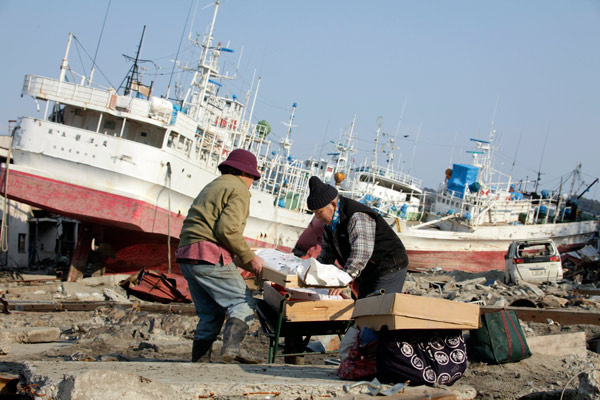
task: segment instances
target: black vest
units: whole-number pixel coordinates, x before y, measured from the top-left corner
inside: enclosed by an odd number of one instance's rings
[[[331,245],[331,250],[336,254],[336,258],[341,265],[345,265],[351,251],[347,227],[350,217],[356,212],[361,212],[367,214],[376,221],[375,243],[373,253],[358,279],[360,281],[365,281],[387,272],[404,268],[408,266],[408,258],[403,244],[397,235],[387,222],[375,211],[369,207],[353,200],[340,196],[339,199],[339,220],[334,235],[328,228],[323,231],[326,239]],[[338,250],[333,241],[333,234],[335,237],[340,249]]]

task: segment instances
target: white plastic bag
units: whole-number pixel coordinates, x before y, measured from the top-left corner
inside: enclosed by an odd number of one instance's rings
[[[297,275],[302,282],[309,286],[334,287],[343,287],[348,285],[352,280],[350,275],[331,264],[323,264],[313,258],[303,260],[291,254],[272,249],[264,249],[256,252],[265,262],[264,267],[287,275]]]

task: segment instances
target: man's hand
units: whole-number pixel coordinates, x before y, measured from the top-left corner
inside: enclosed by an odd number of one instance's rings
[[[264,265],[264,260],[259,256],[255,255],[253,259],[249,262],[249,266],[252,271],[256,276],[260,278],[262,274],[262,270]]]
[[[331,296],[336,296],[341,295],[341,294],[345,288],[332,288],[334,289],[329,289],[329,293],[327,293]]]

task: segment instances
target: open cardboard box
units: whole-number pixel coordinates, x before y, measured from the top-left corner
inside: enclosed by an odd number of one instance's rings
[[[304,287],[299,279],[297,275],[288,275],[281,272],[270,269],[265,267],[262,271],[262,278],[266,281],[271,281],[276,283],[284,287]]]
[[[338,320],[342,321],[351,319],[354,302],[352,299],[332,300],[295,300],[292,298],[285,303],[283,311],[283,317],[290,321],[296,322],[305,321],[331,321]],[[271,283],[266,281],[264,284],[264,299],[272,308],[278,312],[280,307],[281,301],[284,296]]]
[[[479,329],[480,321],[480,311],[478,305],[433,298],[396,293],[391,293],[356,300],[352,316],[359,328],[366,327],[379,331],[386,324],[390,330],[409,329]]]

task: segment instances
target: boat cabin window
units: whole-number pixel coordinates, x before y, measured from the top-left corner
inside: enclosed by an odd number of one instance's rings
[[[172,148],[174,147],[174,144],[177,139],[178,135],[178,133],[171,131],[167,142],[167,147]]]
[[[201,147],[202,137],[198,134],[196,134],[195,137],[195,150],[196,156],[198,156],[200,152]]]
[[[105,120],[104,123],[104,130],[114,130],[116,125],[114,120]],[[106,131],[105,133],[107,133]]]
[[[183,149],[184,148],[184,144],[186,139],[184,136],[180,135],[179,138],[177,145],[178,150],[179,149]]]

